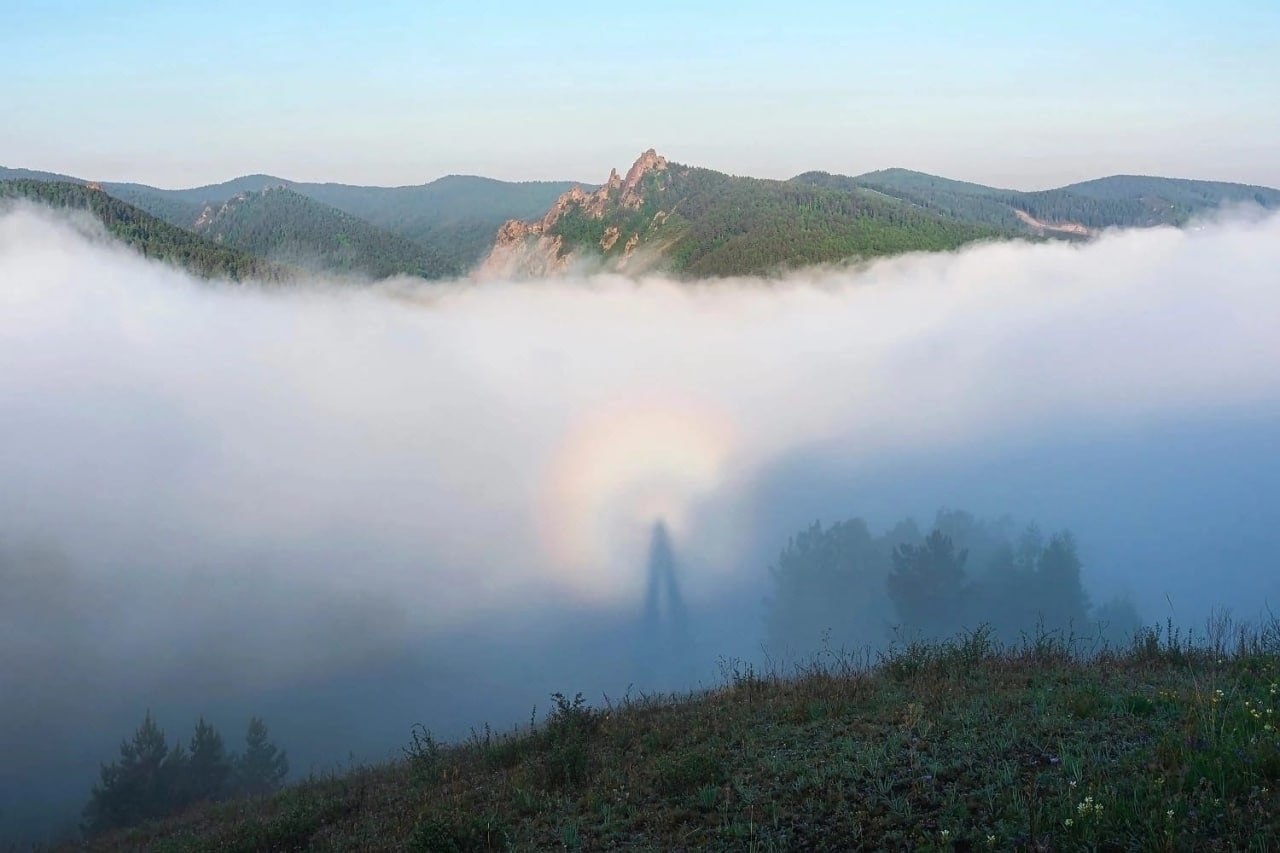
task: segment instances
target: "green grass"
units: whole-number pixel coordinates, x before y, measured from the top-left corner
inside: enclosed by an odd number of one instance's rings
[[[723,687],[691,696],[646,698],[594,707],[558,694],[547,720],[506,734],[479,730],[464,742],[445,746],[417,727],[401,761],[297,785],[270,799],[213,806],[95,842],[93,848],[166,850],[403,849],[432,851],[581,849],[700,850],[882,849],[1170,850],[1269,849],[1280,834],[1280,642],[1273,630],[1192,644],[1175,631],[1149,631],[1127,650],[1083,655],[1072,642],[1046,637],[1001,649],[981,630],[949,643],[900,645],[868,668],[829,653],[790,678],[759,672],[747,665],[725,662]]]

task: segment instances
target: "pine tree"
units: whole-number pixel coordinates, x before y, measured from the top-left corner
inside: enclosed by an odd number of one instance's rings
[[[774,581],[774,595],[768,600],[767,627],[770,646],[776,650],[817,651],[824,642],[835,648],[854,648],[877,641],[884,633],[883,614],[886,607],[885,588],[890,552],[900,539],[875,540],[863,519],[850,519],[824,529],[817,521],[791,538],[770,571]]]
[[[1074,625],[1078,630],[1085,626],[1089,603],[1081,581],[1081,562],[1078,556],[1074,538],[1068,530],[1053,534],[1038,561],[1037,573],[1046,623],[1052,627],[1063,628]]]
[[[202,716],[197,722],[190,744],[190,755],[187,761],[181,793],[182,801],[186,803],[220,799],[228,793],[232,765],[224,747],[223,738]]]
[[[236,787],[239,793],[251,796],[260,796],[274,792],[281,787],[288,773],[288,763],[286,753],[268,741],[268,728],[261,718],[252,717],[246,735],[246,750],[236,761]]]
[[[90,800],[84,811],[86,831],[93,833],[112,828],[130,826],[166,813],[169,807],[169,783],[184,758],[181,749],[171,755],[164,734],[148,710],[143,722],[130,740],[122,740],[119,761],[101,767],[99,783],[93,787]]]
[[[935,635],[949,635],[965,625],[969,602],[965,569],[968,556],[967,550],[957,551],[950,537],[935,528],[920,545],[903,544],[897,547],[892,554],[893,569],[888,579],[888,592],[905,627]]]

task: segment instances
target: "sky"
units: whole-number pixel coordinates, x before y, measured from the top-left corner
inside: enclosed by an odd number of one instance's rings
[[[1113,173],[1138,173],[1280,185],[1280,108],[1280,5],[1270,0],[1044,4],[1020,2],[791,2],[599,4],[572,0],[541,4],[402,2],[151,3],[132,0],[8,0],[0,33],[0,165],[173,187],[200,185],[260,171],[291,179],[389,185],[416,184],[455,172],[503,178],[597,180],[651,146],[675,160],[740,174],[784,178],[812,168],[852,174],[895,165],[1014,188],[1041,188]]]

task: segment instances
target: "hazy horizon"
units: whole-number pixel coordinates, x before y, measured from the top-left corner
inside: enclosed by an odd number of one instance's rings
[[[68,169],[20,164],[0,163],[0,168],[24,169],[103,183],[134,183],[164,190],[184,190],[217,185],[241,178],[261,175],[295,183],[312,184],[323,183],[386,188],[421,186],[443,179],[457,177],[490,179],[513,183],[526,182],[572,182],[590,186],[602,184],[612,168],[623,174],[641,152],[654,146],[646,146],[585,178],[564,175],[547,177],[500,177],[490,174],[450,171],[422,180],[359,184],[322,177],[301,178],[285,173],[277,174],[261,169],[247,169],[215,179],[183,184],[163,184],[108,175],[84,175]],[[1274,183],[1252,180],[1242,180],[1193,174],[1158,174],[1154,172],[1111,172],[1083,176],[1066,182],[1030,182],[1019,185],[1005,184],[989,184],[974,177],[951,173],[933,173],[904,164],[896,163],[867,169],[844,171],[816,166],[791,174],[766,175],[737,172],[704,162],[695,162],[668,155],[665,149],[654,149],[671,161],[740,176],[778,180],[786,180],[808,171],[818,171],[854,176],[882,170],[901,168],[952,180],[993,186],[997,188],[1028,192],[1049,189],[1055,189],[1075,183],[1117,176],[1131,175],[1261,186],[1280,189],[1280,172]]]

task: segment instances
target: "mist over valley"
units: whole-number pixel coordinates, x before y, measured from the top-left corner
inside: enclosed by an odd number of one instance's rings
[[[836,642],[872,658],[908,630],[926,637],[1001,619],[991,561],[1024,546],[1026,525],[1041,526],[1025,577],[1042,577],[1053,533],[1070,530],[1079,564],[1079,624],[1052,626],[1100,643],[1114,604],[1137,620],[1199,629],[1217,609],[1256,621],[1276,599],[1279,349],[1280,219],[1259,210],[1218,212],[1186,226],[1111,230],[1083,242],[984,241],[954,252],[914,252],[879,261],[801,269],[772,277],[682,277],[563,271],[553,278],[426,283],[406,276],[371,285],[317,275],[287,284],[206,280],[123,246],[94,216],[20,202],[0,214],[0,500],[4,646],[1,722],[6,833],[32,838],[69,824],[116,740],[148,712],[172,735],[202,715],[233,736],[250,716],[265,717],[296,775],[398,757],[414,723],[453,740],[485,721],[504,728],[552,708],[548,695],[582,693],[590,703],[721,684],[725,665],[792,666]],[[935,524],[967,552],[967,625],[917,621],[885,584],[901,546],[925,548]],[[781,622],[779,566],[804,565],[803,533],[826,548],[869,548],[853,592],[801,586]],[[1027,598],[1006,631],[1011,642],[1054,605]],[[865,519],[866,537],[841,523]]]

